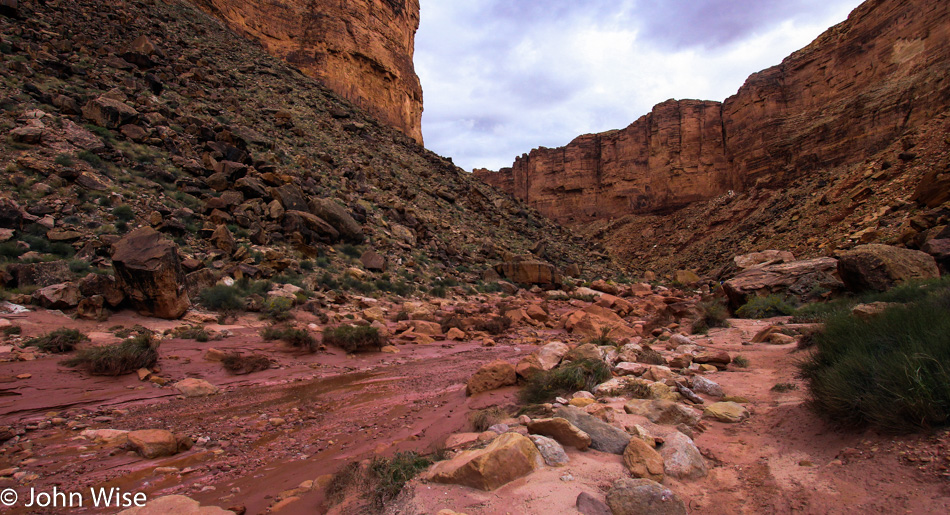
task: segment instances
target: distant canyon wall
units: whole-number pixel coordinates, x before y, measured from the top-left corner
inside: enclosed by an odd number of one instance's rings
[[[189,0],[194,4],[228,24],[231,28],[261,43],[268,52],[287,61],[308,75],[320,79],[332,90],[364,109],[379,120],[400,130],[421,144],[423,140],[421,126],[423,99],[421,84],[413,66],[414,40],[419,24],[420,9],[419,0]]]
[[[516,159],[512,167],[496,172],[477,170],[476,175],[483,181],[527,201],[544,214],[563,223],[581,223],[631,214],[667,211],[753,184],[778,188],[796,175],[820,168],[860,162],[890,144],[896,138],[950,107],[950,2],[927,0],[869,0],[854,10],[846,21],[829,29],[808,46],[792,54],[779,65],[750,76],[738,92],[724,102],[685,100],[664,102],[625,129],[581,136],[563,148],[538,148]]]

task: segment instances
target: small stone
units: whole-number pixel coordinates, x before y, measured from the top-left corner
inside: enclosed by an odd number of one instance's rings
[[[548,466],[556,467],[565,465],[570,461],[563,447],[554,439],[539,435],[529,435],[529,437],[538,449],[543,457]]]
[[[704,416],[715,419],[721,422],[730,423],[736,423],[741,422],[750,416],[749,411],[743,406],[734,402],[717,402],[706,407],[704,411]]]

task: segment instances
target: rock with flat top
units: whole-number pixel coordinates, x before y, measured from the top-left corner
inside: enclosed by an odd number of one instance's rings
[[[591,447],[599,451],[621,455],[632,437],[628,433],[601,420],[585,412],[581,409],[571,406],[565,406],[555,411],[555,416],[565,419],[582,431],[588,434],[591,439]]]
[[[185,496],[179,495],[171,495],[149,499],[145,506],[129,508],[118,513],[118,515],[165,515],[169,514],[182,515],[234,515],[233,511],[226,510],[215,506],[201,506],[199,502]]]
[[[506,433],[499,436],[489,445],[483,449],[464,452],[451,459],[437,463],[426,476],[430,482],[462,485],[486,491],[491,491],[521,477],[528,475],[544,465],[544,459],[535,444],[528,438],[516,433]]]
[[[527,428],[530,433],[548,436],[554,439],[564,445],[576,448],[583,451],[587,449],[591,443],[591,437],[564,418],[556,417],[555,418],[539,419],[533,420],[527,424]]]
[[[506,386],[515,385],[517,382],[517,377],[514,365],[501,360],[484,365],[468,380],[466,391],[466,395],[471,395],[500,388]]]

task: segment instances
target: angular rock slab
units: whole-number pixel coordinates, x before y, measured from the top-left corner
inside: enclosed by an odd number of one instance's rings
[[[484,365],[468,380],[466,391],[467,396],[504,387],[517,384],[517,376],[514,366],[502,360],[499,360],[494,362]]]
[[[718,402],[707,406],[704,410],[704,416],[726,423],[736,423],[741,422],[750,416],[749,412],[743,405],[733,402]]]
[[[648,479],[619,479],[607,494],[607,503],[613,515],[686,515],[687,511],[684,502],[670,490],[656,482]]]
[[[589,435],[591,439],[591,448],[604,452],[621,455],[624,451],[632,436],[621,429],[608,424],[576,407],[566,406],[555,411],[555,416],[565,419],[575,426]]]
[[[143,227],[130,233],[113,245],[112,258],[117,284],[142,315],[168,319],[178,319],[190,308],[191,303],[186,290],[186,279],[182,267],[176,244],[165,238],[158,232],[149,227]]]
[[[427,475],[429,480],[436,483],[463,485],[486,491],[491,491],[521,477],[528,475],[544,465],[544,458],[531,440],[517,433],[507,433],[500,436],[484,449],[464,452],[449,460],[437,463]]]
[[[651,480],[662,483],[665,473],[664,461],[661,455],[642,439],[638,438],[632,438],[626,448],[622,457],[624,465],[634,478],[642,478]]]
[[[541,419],[533,420],[527,424],[527,428],[530,433],[547,436],[552,438],[564,445],[574,447],[582,451],[586,450],[591,444],[591,437],[564,418],[556,417],[555,418]]]
[[[530,440],[534,443],[543,457],[546,465],[553,467],[563,466],[569,463],[569,459],[563,447],[554,439],[539,435],[529,435]]]
[[[117,515],[164,515],[168,514],[183,515],[234,515],[234,512],[230,511],[214,506],[201,506],[199,502],[187,497],[180,495],[169,495],[148,500],[145,506],[130,508],[122,511]]]

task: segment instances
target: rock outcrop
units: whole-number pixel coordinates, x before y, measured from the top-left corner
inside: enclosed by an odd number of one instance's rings
[[[933,279],[940,276],[935,259],[925,252],[884,245],[872,244],[859,246],[842,254],[838,264],[838,272],[849,290],[858,292],[865,291],[885,291],[896,285],[916,279]]]
[[[421,144],[422,88],[413,66],[414,41],[419,22],[419,0],[362,0],[346,2],[292,0],[277,2],[258,0],[241,1],[229,0],[190,0],[196,5],[227,23],[233,29],[260,43],[268,52],[285,60],[309,76],[320,79],[332,90],[364,109],[383,122],[400,130]],[[334,115],[345,117],[345,112]]]
[[[112,258],[117,284],[143,315],[169,319],[176,319],[182,316],[191,305],[186,289],[186,282],[176,245],[153,229],[145,227],[133,231],[113,246]]]
[[[691,100],[666,101],[625,129],[580,136],[564,148],[538,148],[516,159],[512,168],[495,173],[480,170],[477,177],[524,200],[548,216],[563,223],[581,223],[636,213],[656,213],[672,210],[698,200],[710,199],[742,187],[757,185],[766,188],[780,188],[797,175],[822,168],[860,162],[892,143],[896,138],[950,106],[950,92],[943,83],[950,70],[946,41],[950,35],[950,4],[920,0],[869,0],[853,11],[848,20],[828,30],[808,46],[792,54],[779,65],[750,76],[738,92],[723,103]]]

